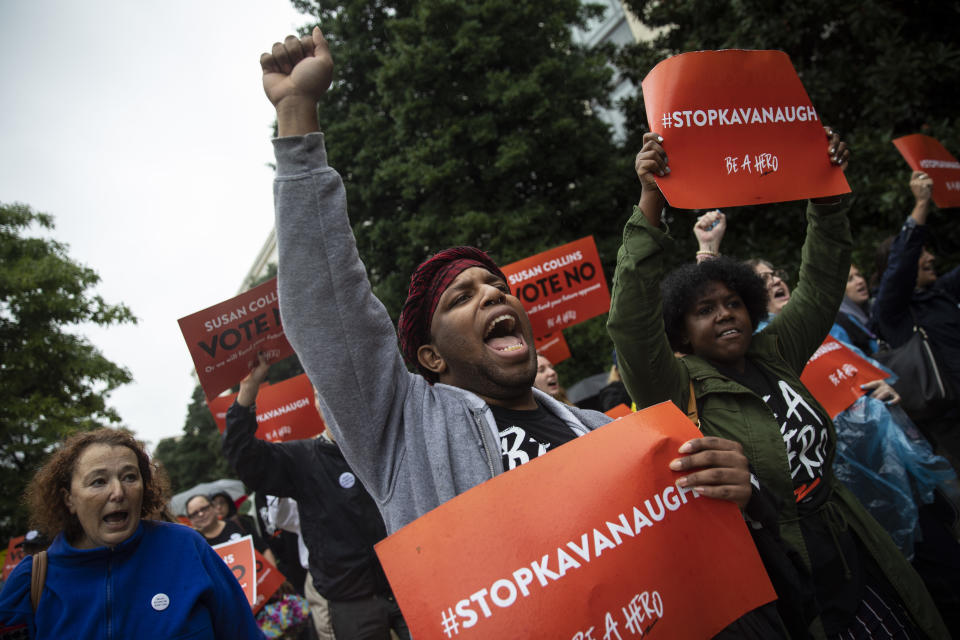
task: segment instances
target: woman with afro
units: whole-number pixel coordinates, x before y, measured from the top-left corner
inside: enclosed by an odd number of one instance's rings
[[[670,174],[661,136],[649,132],[634,164],[642,186],[641,199],[625,228],[614,280],[608,328],[616,346],[621,375],[631,396],[643,407],[669,400],[685,411],[695,407],[702,434],[730,439],[741,445],[756,478],[755,499],[772,505],[776,515],[768,523],[802,565],[799,575],[814,588],[816,616],[801,633],[787,618],[788,605],[780,611],[795,637],[840,638],[945,638],[949,636],[922,582],[887,535],[832,473],[836,437],[830,417],[799,380],[804,366],[830,330],[842,298],[849,267],[852,242],[846,210],[839,197],[810,201],[799,283],[788,306],[760,333],[753,332],[767,314],[767,288],[750,267],[724,257],[684,266],[666,275],[664,263],[674,246],[660,215],[666,203],[653,177]],[[826,129],[831,164],[844,168],[850,154],[835,132]],[[777,589],[776,569],[760,550]],[[744,511],[751,516],[752,503]]]

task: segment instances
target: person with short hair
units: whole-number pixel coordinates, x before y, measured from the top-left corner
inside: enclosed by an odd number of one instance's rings
[[[389,534],[464,491],[611,421],[601,413],[570,407],[533,388],[537,361],[530,321],[519,300],[510,293],[505,275],[487,254],[473,247],[455,247],[438,252],[415,269],[396,332],[383,304],[374,297],[347,217],[346,196],[341,177],[328,165],[316,108],[332,79],[333,61],[318,27],[303,39],[291,35],[261,56],[264,90],[277,111],[275,204],[279,260],[280,303],[285,332],[318,392],[322,412],[344,455],[379,507]],[[747,464],[736,444],[716,437],[688,441],[674,469],[693,472],[688,479],[705,496],[730,500],[742,506],[751,494]]]
[[[234,541],[243,537],[246,533],[239,525],[229,520],[219,520],[216,509],[208,496],[204,494],[197,494],[187,499],[186,506],[186,513],[192,525],[207,541],[211,546]]]
[[[144,447],[126,431],[106,428],[73,435],[47,461],[30,482],[26,494],[34,527],[55,538],[47,551],[47,573],[35,612],[31,600],[32,555],[18,563],[0,594],[0,626],[25,625],[35,640],[70,638],[131,638],[262,639],[250,607],[234,574],[199,534],[182,525],[146,519],[164,506],[166,498]]]

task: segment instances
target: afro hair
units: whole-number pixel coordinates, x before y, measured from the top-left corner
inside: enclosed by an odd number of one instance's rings
[[[685,338],[685,317],[710,282],[721,282],[731,290],[739,294],[747,309],[754,331],[767,314],[768,292],[762,280],[749,266],[727,257],[722,256],[695,264],[686,264],[669,273],[662,282],[663,316],[666,334],[672,349],[677,352],[690,354],[690,347]]]

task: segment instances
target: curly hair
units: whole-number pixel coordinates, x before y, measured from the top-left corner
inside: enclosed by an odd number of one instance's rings
[[[82,529],[78,518],[67,509],[64,497],[70,490],[74,470],[78,459],[85,449],[91,445],[124,446],[133,451],[137,459],[143,486],[140,518],[144,518],[164,508],[167,501],[167,490],[161,474],[155,473],[155,467],[142,444],[125,430],[103,428],[92,431],[82,432],[69,437],[61,448],[57,450],[37,472],[27,487],[24,498],[30,511],[30,525],[52,538],[62,531],[69,542],[81,538]]]
[[[669,273],[661,283],[665,331],[671,347],[676,352],[691,353],[689,343],[685,338],[685,317],[711,282],[719,282],[740,295],[746,307],[754,330],[767,315],[768,292],[761,278],[748,266],[730,258],[721,256],[698,264],[686,264]]]

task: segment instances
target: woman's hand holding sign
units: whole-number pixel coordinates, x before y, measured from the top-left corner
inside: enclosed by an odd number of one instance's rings
[[[635,169],[642,186],[642,195],[638,205],[651,225],[658,227],[660,214],[665,202],[664,198],[655,180],[654,175],[662,177],[670,173],[666,154],[662,147],[663,139],[659,134],[649,132],[643,136],[644,143],[635,160]]]
[[[747,459],[740,444],[731,440],[715,437],[703,437],[686,442],[680,448],[678,452],[685,455],[672,461],[669,466],[672,471],[697,470],[680,478],[676,483],[682,487],[693,487],[699,494],[713,498],[726,500],[736,503],[742,510],[746,506],[752,494],[751,476]]]

